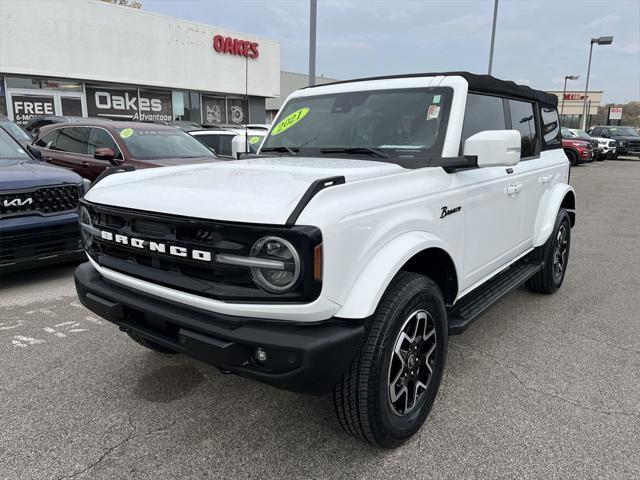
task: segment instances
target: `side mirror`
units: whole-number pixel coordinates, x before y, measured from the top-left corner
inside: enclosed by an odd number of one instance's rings
[[[115,160],[115,155],[114,151],[110,148],[97,148],[94,153],[94,159],[100,160],[107,161],[114,165],[117,165],[117,162]]]
[[[465,141],[463,152],[464,156],[475,156],[477,159],[477,167],[504,166],[513,166],[519,163],[521,152],[521,136],[519,131],[515,130],[494,130],[489,131],[482,131],[470,137]]]
[[[38,160],[42,160],[42,154],[40,150],[35,147],[31,145],[27,145],[27,149],[32,156],[36,159]]]

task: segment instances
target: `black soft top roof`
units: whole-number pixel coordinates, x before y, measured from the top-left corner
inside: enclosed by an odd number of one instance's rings
[[[548,105],[557,106],[558,101],[557,96],[540,90],[536,90],[526,86],[517,84],[512,81],[502,80],[490,75],[476,74],[464,71],[452,71],[450,72],[437,72],[408,74],[363,78],[327,83],[315,86],[320,87],[331,85],[371,80],[435,76],[459,76],[465,78],[469,85],[471,91],[516,97],[536,101]],[[316,88],[314,87],[305,87],[308,88]]]

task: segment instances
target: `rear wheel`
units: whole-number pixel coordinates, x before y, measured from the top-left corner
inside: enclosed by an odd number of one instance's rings
[[[568,212],[561,208],[557,216],[553,232],[545,244],[537,248],[533,254],[533,260],[544,261],[542,269],[534,276],[525,283],[527,287],[531,292],[548,294],[553,293],[562,285],[567,268],[570,250],[571,223]]]
[[[170,354],[175,354],[179,352],[168,348],[164,346],[150,340],[144,338],[140,336],[133,332],[127,332],[129,337],[137,343],[151,350],[161,353]]]
[[[400,445],[418,431],[424,422],[435,399],[442,376],[446,357],[448,331],[443,297],[437,285],[427,277],[402,271],[395,278],[382,299],[374,316],[369,320],[366,337],[358,355],[340,383],[333,390],[334,407],[339,423],[346,432],[381,448],[392,448]]]

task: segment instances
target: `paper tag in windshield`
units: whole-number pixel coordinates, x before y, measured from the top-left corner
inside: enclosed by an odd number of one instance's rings
[[[427,116],[427,120],[436,119],[438,118],[440,110],[440,106],[436,105],[430,105],[428,109]]]
[[[441,99],[441,95],[434,95],[433,99],[433,103],[435,104],[439,104]]]
[[[124,128],[120,133],[120,137],[124,139],[129,138],[133,133],[133,129],[129,128]]]
[[[287,116],[275,126],[271,132],[271,135],[274,136],[279,134],[293,126],[297,123],[307,115],[309,111],[309,107],[304,107],[299,109],[292,113]]]

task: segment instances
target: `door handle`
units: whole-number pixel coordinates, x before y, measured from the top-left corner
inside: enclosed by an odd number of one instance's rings
[[[90,163],[86,161],[82,161],[80,162],[82,166],[86,167],[90,166]]]
[[[522,187],[522,184],[511,184],[507,186],[507,194],[511,196],[516,195],[519,193]]]
[[[549,174],[545,174],[540,177],[540,181],[542,184],[546,184],[550,183],[553,178],[553,175]]]

